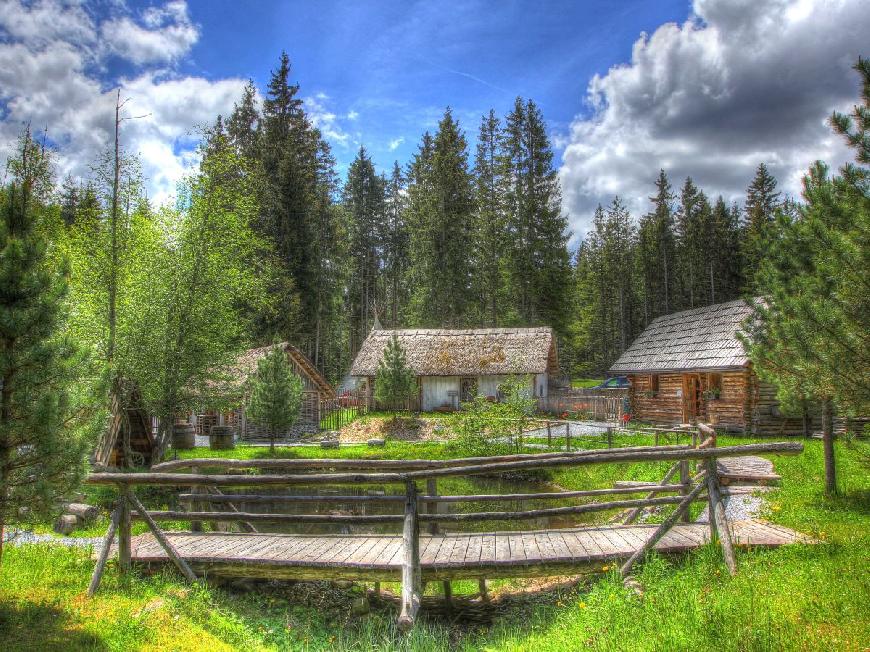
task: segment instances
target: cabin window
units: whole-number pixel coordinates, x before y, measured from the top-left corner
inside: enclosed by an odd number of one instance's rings
[[[647,384],[647,391],[642,394],[648,398],[653,398],[657,396],[659,389],[659,378],[658,374],[648,375]]]
[[[704,393],[704,399],[713,400],[720,398],[722,387],[722,375],[717,373],[707,373],[707,387]]]

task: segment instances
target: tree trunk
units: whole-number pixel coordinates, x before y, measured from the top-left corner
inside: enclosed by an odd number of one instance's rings
[[[801,403],[802,413],[802,428],[803,436],[807,438],[811,437],[811,425],[807,402],[806,399],[802,399]]]
[[[8,446],[4,446],[0,451],[0,566],[2,566],[3,544],[3,538],[5,531],[5,515],[7,508],[8,481],[7,472],[11,452]]]
[[[834,412],[832,399],[827,398],[822,401],[822,419],[825,474],[825,493],[829,496],[833,496],[837,494],[837,487],[834,449],[833,416]]]

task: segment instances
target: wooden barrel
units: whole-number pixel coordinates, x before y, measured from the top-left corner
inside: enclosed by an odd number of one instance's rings
[[[211,449],[221,450],[234,449],[235,427],[231,426],[220,426],[216,425],[211,427],[209,435]]]
[[[195,426],[188,424],[174,424],[173,428],[172,447],[176,449],[193,449],[195,446]]]

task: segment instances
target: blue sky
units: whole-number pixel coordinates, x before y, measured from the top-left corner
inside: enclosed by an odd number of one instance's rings
[[[641,31],[652,31],[664,22],[685,20],[690,9],[685,0],[646,2],[426,2],[341,2],[241,3],[228,1],[206,2],[200,0],[189,3],[190,18],[201,25],[201,36],[185,65],[189,72],[213,78],[232,76],[250,77],[263,89],[282,49],[288,51],[303,96],[327,95],[318,103],[337,116],[335,125],[348,135],[346,143],[333,138],[334,151],[341,167],[346,167],[360,144],[367,146],[380,168],[390,168],[394,159],[404,163],[412,155],[424,129],[432,129],[446,106],[450,104],[472,140],[481,114],[491,108],[503,115],[518,95],[532,98],[541,105],[553,135],[565,137],[571,120],[583,109],[586,86],[593,75],[629,58],[632,44]]]
[[[759,162],[769,166],[785,195],[799,196],[802,176],[816,158],[838,167],[852,155],[826,123],[833,110],[849,110],[859,96],[858,77],[850,68],[860,55],[869,56],[870,13],[866,0],[697,0],[455,2],[152,0],[0,0],[0,163],[8,156],[26,123],[46,132],[57,147],[57,177],[87,178],[92,163],[111,142],[116,87],[128,101],[125,114],[148,116],[123,123],[123,145],[139,156],[153,203],[172,202],[178,182],[197,167],[198,128],[231,111],[249,77],[263,90],[282,50],[287,50],[308,111],[332,145],[342,177],[360,144],[365,145],[382,171],[410,159],[424,130],[433,130],[446,105],[451,107],[469,136],[471,155],[480,115],[492,108],[503,116],[517,95],[536,100],[548,122],[574,247],[584,235],[596,206],[620,197],[637,219],[647,210],[658,169],[665,169],[677,189],[688,175],[711,196],[740,202]]]

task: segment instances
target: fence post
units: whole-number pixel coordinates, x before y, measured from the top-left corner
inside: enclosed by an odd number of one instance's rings
[[[118,518],[118,554],[119,570],[122,575],[127,573],[131,567],[131,517],[130,506],[127,496],[127,491],[125,486],[119,484],[118,489],[119,493]]]
[[[552,439],[551,428],[551,424],[550,420],[547,420],[547,435],[548,447],[552,447]]]
[[[409,480],[406,484],[406,493],[405,512],[402,541],[403,548],[402,577],[401,610],[398,620],[397,625],[400,630],[406,632],[410,630],[413,625],[421,600],[421,578],[419,554],[419,523],[417,509],[417,489],[413,480]]]
[[[613,436],[612,427],[608,426],[606,431],[607,435],[607,441],[608,449],[611,449],[613,446]]]
[[[202,521],[191,521],[191,532],[203,532]],[[192,511],[199,511],[202,505],[197,501],[191,501]],[[196,484],[192,489],[192,493],[199,494],[202,489]],[[191,467],[191,474],[199,474],[199,467]]]
[[[715,541],[714,534],[718,534],[719,542],[721,546],[725,562],[731,576],[737,575],[737,565],[726,514],[719,490],[719,479],[716,458],[708,458],[707,463],[707,484],[709,503],[708,513],[710,525],[711,542]]]
[[[566,428],[566,449],[569,453],[571,449],[570,427],[570,423],[566,422],[565,424]]]
[[[437,496],[437,478],[427,478],[427,487],[426,491],[429,496]],[[430,521],[428,524],[428,530],[430,534],[439,534],[439,525],[437,521]],[[427,512],[436,514],[438,502],[427,502],[426,506]]]
[[[688,460],[680,460],[680,482],[683,487],[680,492],[682,496],[687,496],[690,491],[690,483],[689,464]],[[682,516],[682,520],[685,524],[690,522],[690,514],[687,509]]]

